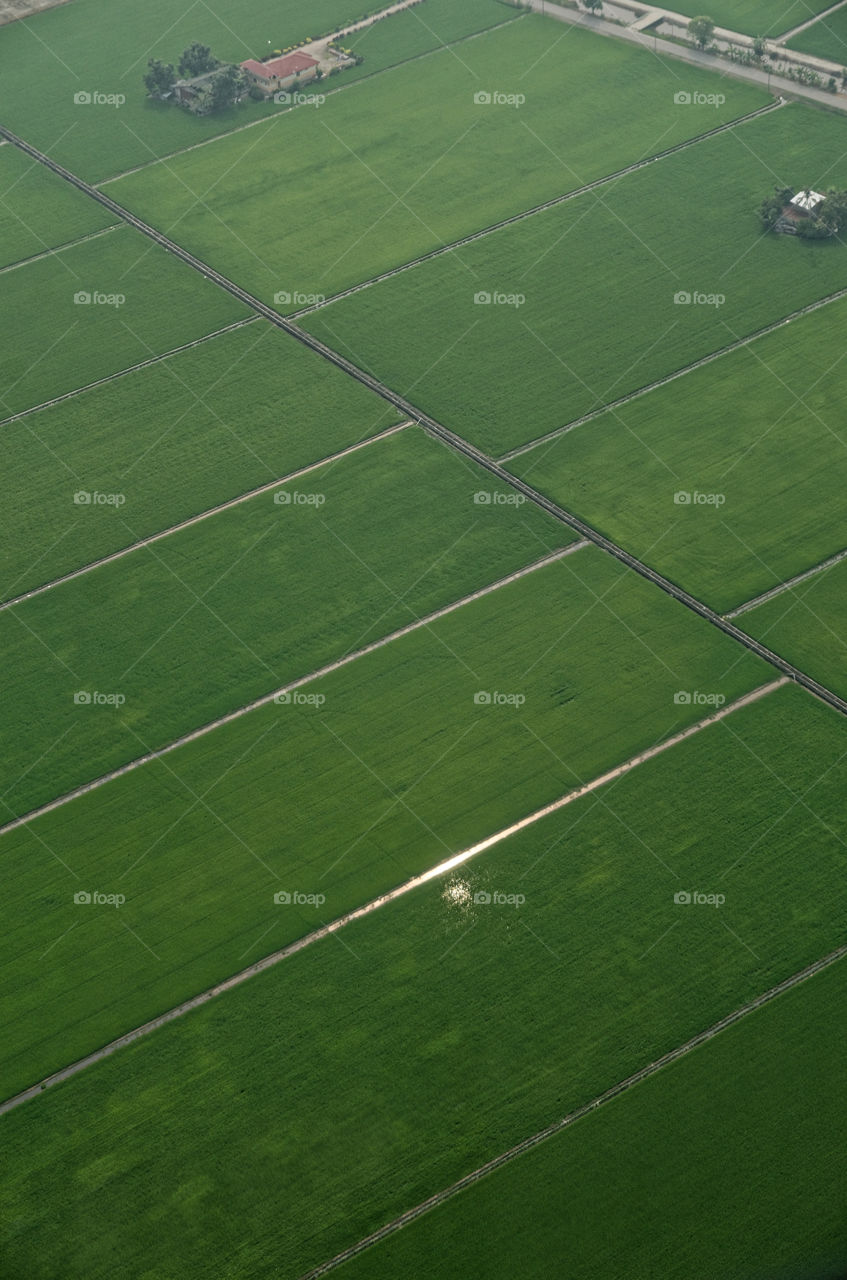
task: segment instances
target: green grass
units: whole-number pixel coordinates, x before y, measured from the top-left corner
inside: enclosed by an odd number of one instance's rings
[[[844,861],[837,829],[845,778],[843,720],[796,689],[783,689],[453,872],[472,891],[523,893],[523,906],[452,906],[436,881],[323,941],[5,1118],[6,1261],[34,1280],[56,1274],[90,1280],[113,1274],[114,1261],[156,1277],[296,1276],[682,1042],[843,940],[844,898],[830,891]],[[816,1061],[801,1059],[798,1034],[784,1057],[767,1041],[773,1069],[797,1080],[787,1118],[767,1090],[753,1090],[732,1055],[698,1078],[698,1087],[665,1114],[654,1158],[674,1171],[661,1186],[669,1205],[714,1204],[730,1178],[734,1194],[720,1212],[717,1235],[737,1248],[752,1207],[727,1153],[743,1162],[753,1116],[790,1121],[789,1147],[826,1174],[843,1143],[812,1118]],[[590,1274],[625,1276],[629,1233],[612,1231],[599,1173],[588,1190],[568,1179],[574,1231],[606,1226],[597,1243],[623,1261]],[[687,1166],[669,1134],[683,1116],[694,1126],[706,1118],[715,1153],[703,1178]],[[661,1224],[657,1209],[630,1184],[621,1214],[637,1223],[636,1242],[655,1240],[639,1217]],[[507,1245],[468,1274],[523,1276]],[[414,1249],[400,1268],[387,1263],[374,1275],[444,1275],[440,1265],[418,1261]],[[674,905],[678,888],[726,892],[720,908]],[[612,1144],[621,1110],[663,1092],[670,1072],[608,1112]],[[791,1217],[802,1241],[821,1240],[833,1217],[801,1219],[802,1202]],[[716,1094],[746,1108],[736,1151]],[[652,1145],[646,1123],[621,1141],[620,1156]],[[820,1004],[814,1022],[840,1064],[831,1018]],[[85,926],[92,947],[117,931],[111,920]],[[724,1268],[668,1271],[661,1275],[740,1275]],[[132,924],[157,949],[153,926]],[[460,1250],[448,1274],[467,1274]],[[173,875],[170,893],[181,897],[188,886]],[[98,1231],[77,1231],[73,1224],[96,1220]],[[550,1253],[560,1274],[567,1250]],[[464,1249],[481,1250],[473,1228]],[[793,802],[802,793],[814,816]]]
[[[522,579],[304,688],[325,703],[262,708],[3,836],[8,893],[4,899],[3,955],[8,979],[0,1097],[30,1082],[354,906],[559,797],[574,786],[703,716],[701,704],[675,705],[677,690],[712,691],[730,699],[769,680],[770,669],[656,589],[595,549],[586,549]],[[87,908],[73,904],[76,890],[126,894],[124,908]],[[275,890],[326,894],[324,906],[274,908]],[[526,703],[480,706],[474,699],[479,690],[523,696]],[[79,712],[108,715],[109,708],[83,707]]]
[[[847,562],[842,561],[738,618],[738,625],[829,688],[847,699]]]
[[[841,10],[822,20],[788,42],[788,48],[795,49],[832,60],[843,65],[847,65],[847,11]]]
[[[160,227],[203,259],[272,304],[277,292],[327,296],[490,223],[571,189],[765,104],[769,99],[757,88],[717,81],[711,72],[686,71],[685,87],[708,94],[720,88],[728,100],[722,107],[673,105],[681,80],[672,68],[663,69],[649,53],[534,16],[466,42],[458,56],[450,49],[382,75],[361,88],[331,98],[319,109],[299,110],[108,185],[110,196]],[[527,97],[521,107],[476,104],[475,94],[495,91]],[[452,264],[473,293],[473,275]],[[298,303],[279,304],[281,310],[297,310]]]
[[[4,28],[4,122],[8,127],[92,182],[242,126],[279,108],[248,102],[212,117],[199,118],[173,106],[149,101],[142,81],[150,57],[177,64],[181,51],[195,39],[209,45],[220,59],[239,62],[251,57],[261,57],[311,36],[316,38],[383,6],[367,0],[221,0],[217,3],[186,6],[174,0],[147,0],[142,6],[130,0],[78,0]],[[386,32],[361,43],[368,61],[359,74],[370,72],[448,40],[516,16],[515,11],[495,0],[461,0],[462,17],[452,15],[445,0],[426,0],[427,22],[434,34],[427,36],[421,22],[411,23],[404,17],[385,21]],[[125,96],[123,105],[76,105],[74,98],[78,91]],[[332,88],[345,84],[345,75],[332,78]],[[107,27],[109,40],[100,38]]]
[[[224,291],[129,227],[124,227],[102,238],[86,241],[3,276],[4,304],[0,318],[0,414],[9,416],[211,332],[248,314],[245,307]],[[74,303],[79,293],[126,299],[122,305]]]
[[[7,266],[116,223],[113,215],[31,159],[15,146],[0,145],[0,267]]]
[[[460,433],[494,454],[535,438],[736,340],[798,307],[847,285],[847,250],[841,245],[763,234],[756,210],[777,177],[794,180],[829,169],[836,184],[847,175],[845,121],[802,106],[790,106],[695,146],[595,193],[589,193],[340,301],[304,319],[303,325]],[[479,290],[526,298],[524,305],[474,305]],[[674,305],[678,291],[726,297],[723,305]]]
[[[847,442],[839,416],[847,387],[843,332],[847,317],[847,301],[842,299],[750,345],[513,459],[508,467],[721,612],[741,604],[842,549],[846,542],[843,496],[847,482]],[[716,495],[722,502],[676,505],[676,494]]]
[[[14,422],[3,429],[4,474],[0,483],[0,597],[9,598],[249,490],[315,462],[399,421],[396,411],[312,352],[262,320]],[[112,506],[74,506],[72,497],[76,491],[124,494],[127,500],[119,515]]]
[[[317,498],[320,504],[278,505],[270,491],[0,613],[0,641],[16,680],[6,699],[0,739],[4,802],[18,814],[210,721],[497,579],[574,540],[574,534],[533,506],[476,506],[474,492],[491,487],[484,474],[418,430],[410,430],[286,484],[283,494]],[[137,535],[128,498],[125,508],[102,508],[98,515],[129,543]],[[123,709],[75,705],[75,693],[96,691],[123,696]],[[515,495],[498,482],[498,495]],[[63,510],[74,511],[68,491]]]
[[[673,7],[675,11],[692,17],[707,13],[718,25],[752,35],[778,36],[801,24],[831,6],[834,0],[780,0],[776,3],[772,0],[710,0],[704,5],[702,0],[675,0]]]
[[[847,1173],[847,1128],[843,1104],[843,1061],[831,1033],[847,1014],[847,968],[843,961],[748,1018],[636,1090],[484,1180],[339,1270],[339,1280],[393,1280],[398,1276],[441,1276],[445,1256],[453,1274],[480,1280],[499,1274],[539,1280],[551,1276],[550,1259],[566,1259],[568,1280],[606,1280],[611,1275],[650,1280],[659,1273],[668,1280],[691,1280],[719,1276],[732,1280],[841,1280],[847,1267],[847,1245],[841,1192]]]

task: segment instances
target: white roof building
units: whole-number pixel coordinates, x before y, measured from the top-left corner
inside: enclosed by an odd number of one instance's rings
[[[790,201],[791,205],[807,213],[813,212],[825,199],[824,195],[811,190],[804,190],[796,194]]]

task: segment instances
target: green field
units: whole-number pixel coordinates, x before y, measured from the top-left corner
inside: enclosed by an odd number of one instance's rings
[[[537,17],[528,17],[464,44],[459,58],[450,49],[380,76],[358,90],[331,97],[321,109],[291,112],[240,136],[232,136],[109,184],[107,193],[270,304],[278,293],[326,296],[475,230],[767,104],[769,98],[757,88],[721,82],[725,105],[674,107],[680,77],[645,52]],[[719,84],[712,73],[688,69],[685,87],[708,94]],[[527,97],[522,107],[476,103],[475,94],[496,92]],[[450,272],[474,293],[474,276],[450,258]],[[297,300],[276,305],[285,312],[299,309]]]
[[[114,224],[117,219],[106,210],[32,160],[15,146],[0,144],[0,269]]]
[[[4,958],[8,965],[7,1034],[0,1096],[42,1075],[297,936],[530,812],[710,712],[710,706],[675,703],[678,690],[710,692],[731,699],[770,680],[773,671],[658,590],[591,548],[503,588],[301,690],[326,699],[322,705],[269,704],[4,836],[10,892],[4,902]],[[85,890],[127,895],[119,916],[111,906],[81,917],[72,893]],[[325,892],[326,906],[274,911],[273,891]],[[477,704],[480,691],[525,697],[525,704]],[[110,707],[76,709],[108,716]]]
[[[222,62],[261,57],[310,37],[317,38],[384,6],[368,0],[216,0],[215,4],[178,5],[172,0],[75,0],[72,6],[65,5],[3,28],[4,62],[4,124],[91,182],[96,181],[241,126],[279,108],[248,102],[212,117],[196,117],[176,107],[149,101],[142,81],[149,58],[176,64],[183,49],[196,39],[208,45]],[[362,52],[368,60],[358,74],[367,73],[450,40],[516,16],[514,10],[496,0],[461,0],[462,17],[451,14],[445,0],[426,0],[428,36],[421,21],[411,24],[405,17],[385,22],[394,33],[362,40]],[[78,92],[120,95],[127,99],[120,105],[76,104]],[[92,33],[108,29],[109,40],[92,38]],[[333,88],[345,82],[341,76],[332,79]]]
[[[752,35],[778,36],[807,21],[816,14],[830,7],[835,0],[776,0],[717,0],[707,0],[704,6],[703,0],[674,0],[673,10],[694,17],[706,12],[718,25]]]
[[[595,193],[589,193],[331,305],[304,319],[305,327],[398,390],[428,412],[493,454],[529,441],[728,344],[803,305],[847,285],[847,253],[842,245],[763,234],[755,209],[778,175],[814,174],[829,168],[833,183],[847,177],[843,120],[794,104],[689,149]],[[725,298],[724,305],[674,304],[679,292]],[[522,305],[476,305],[477,291],[525,300]]]
[[[830,59],[842,65],[847,64],[847,10],[841,10],[822,20],[788,42],[788,48],[795,49],[820,57]]]
[[[721,612],[737,606],[837,552],[847,544],[843,497],[847,481],[847,442],[838,411],[847,391],[843,333],[847,318],[847,299],[827,306],[727,356],[511,460],[507,467]],[[676,503],[679,495],[693,497],[687,506]]]
[[[0,414],[19,412],[211,332],[248,314],[245,307],[217,286],[127,226],[103,237],[86,241],[10,273],[3,277],[4,306],[0,315]],[[75,302],[78,295],[111,299],[125,298],[125,302]]]
[[[410,430],[288,483],[281,492],[290,505],[278,505],[274,491],[265,493],[0,614],[0,642],[17,682],[7,696],[0,736],[4,805],[19,814],[306,674],[532,562],[574,540],[574,534],[535,507],[475,504],[475,492],[492,488],[486,476],[419,431]],[[129,503],[103,510],[127,543],[136,535]],[[123,705],[75,705],[79,691],[122,696]],[[498,497],[516,496],[498,482]]]
[[[738,625],[831,689],[847,699],[847,562],[842,561],[739,617]]]
[[[114,1258],[142,1255],[149,1275],[296,1276],[659,1056],[841,942],[846,921],[843,897],[830,891],[844,858],[836,827],[845,780],[843,721],[796,689],[783,689],[469,863],[314,946],[5,1118],[8,1259],[34,1280],[51,1275],[60,1255],[64,1276],[91,1279],[113,1274]],[[522,893],[523,905],[457,905],[444,891],[459,881],[471,892]],[[727,894],[723,907],[677,906],[672,896],[681,887]],[[687,1106],[696,1114],[724,1079],[731,1098],[736,1071],[707,1076]],[[413,1257],[388,1275],[439,1275]],[[675,1192],[684,1200],[694,1172],[675,1163]],[[822,1155],[803,1124],[791,1142]],[[74,1232],[70,1223],[95,1217],[99,1231]],[[810,1063],[796,1085],[808,1108]],[[750,1205],[735,1195],[727,1214],[750,1214]],[[804,795],[816,818],[795,804],[787,789]],[[625,1213],[644,1212],[639,1196],[631,1194]],[[185,894],[185,881],[169,876],[173,897]],[[596,1207],[581,1218],[584,1231],[601,1216]],[[523,1275],[494,1266],[477,1274]],[[593,1274],[627,1275],[620,1265]],[[725,1160],[728,1133],[718,1128]],[[816,856],[805,853],[813,830]]]
[[[841,1280],[847,1270],[847,1239],[840,1190],[847,1178],[843,1059],[833,1041],[832,1026],[847,1016],[847,972],[843,960],[614,1103],[501,1170],[339,1270],[339,1280],[394,1280],[398,1276],[439,1275],[446,1255],[455,1274],[474,1280],[488,1280],[493,1275],[519,1275],[526,1280],[544,1280],[552,1275],[550,1259],[566,1259],[568,1280],[603,1280],[623,1274],[630,1280],[653,1280],[660,1265],[663,1280],[697,1280],[719,1276],[739,1280]]]
[[[11,597],[258,486],[279,479],[400,421],[394,409],[274,327],[261,320],[12,423],[3,429],[4,468],[0,488],[0,599]],[[114,506],[75,506],[73,496],[76,491],[124,495],[127,500],[118,513]]]

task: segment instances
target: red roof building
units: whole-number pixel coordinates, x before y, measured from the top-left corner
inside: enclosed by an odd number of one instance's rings
[[[253,59],[241,63],[241,68],[257,79],[267,82],[281,82],[318,67],[318,61],[306,54],[296,51],[290,54],[263,63]]]

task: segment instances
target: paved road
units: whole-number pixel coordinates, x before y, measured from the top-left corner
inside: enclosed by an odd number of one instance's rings
[[[148,1034],[196,1009],[294,954],[431,881],[444,875],[519,831],[626,773],[738,710],[766,696],[786,682],[781,680],[755,690],[693,725],[518,822],[420,874],[310,933],[162,1014],[1,1103],[0,1115],[37,1096],[47,1088],[66,1080]],[[579,549],[572,546],[469,598],[477,598],[534,569]],[[456,604],[441,612],[440,616],[460,606]]]
[[[582,27],[602,35],[626,41],[648,50],[658,56],[709,70],[720,75],[756,84],[770,92],[777,92],[786,97],[807,100],[828,108],[847,112],[847,97],[843,94],[831,94],[752,67],[745,67],[726,59],[633,30],[575,10],[566,9],[547,0],[525,0],[533,10],[573,26]]]

